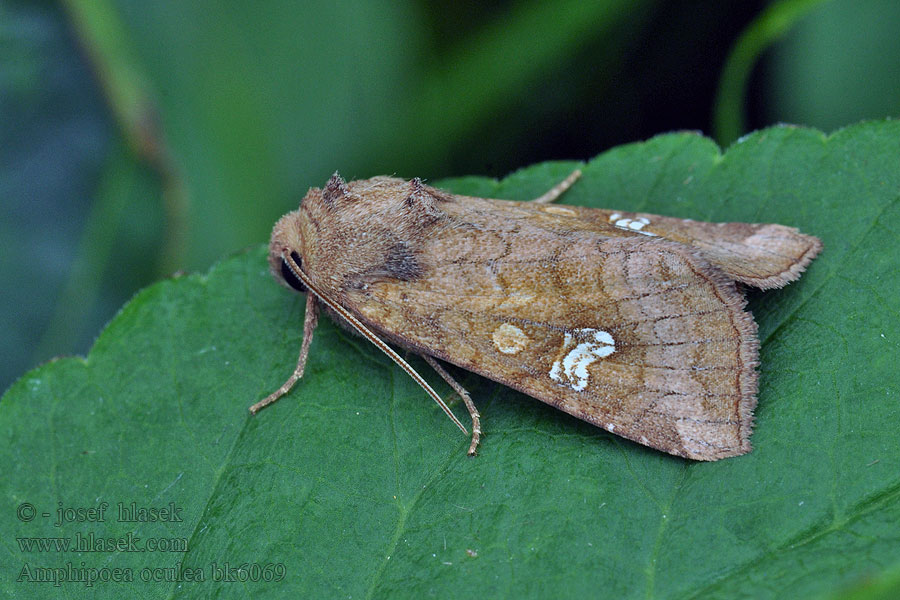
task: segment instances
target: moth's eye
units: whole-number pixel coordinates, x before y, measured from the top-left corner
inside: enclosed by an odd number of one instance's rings
[[[281,268],[281,274],[285,281],[294,289],[300,292],[306,292],[307,289],[299,278],[294,273],[288,264],[286,260],[282,259]],[[291,252],[291,257],[299,268],[302,263],[300,256],[295,252]]]

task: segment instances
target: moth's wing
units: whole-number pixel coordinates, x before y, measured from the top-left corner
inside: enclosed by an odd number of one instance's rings
[[[756,224],[735,222],[715,223],[668,217],[653,214],[559,205],[526,204],[527,210],[572,218],[601,232],[607,231],[612,227],[637,235],[660,237],[695,247],[710,262],[724,271],[730,278],[750,286],[764,289],[777,288],[797,279],[822,248],[819,238],[802,233],[795,228],[777,224]]]
[[[424,273],[416,279],[371,281],[352,286],[345,299],[348,306],[381,335],[410,349],[443,359],[519,390],[617,434],[673,454],[701,460],[712,460],[747,453],[755,403],[757,351],[756,327],[734,283],[693,249],[681,244],[643,236],[604,237],[592,232],[540,233],[515,224],[518,236],[482,231],[447,233],[439,244],[418,249]],[[466,236],[478,243],[463,243]]]

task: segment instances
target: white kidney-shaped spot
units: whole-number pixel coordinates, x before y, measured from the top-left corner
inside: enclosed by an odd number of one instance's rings
[[[549,373],[551,379],[568,385],[576,391],[582,391],[587,386],[589,375],[588,366],[597,360],[611,355],[615,350],[615,341],[608,332],[596,329],[586,328],[581,328],[565,334],[562,352],[566,353],[562,360],[555,360]]]
[[[498,351],[505,354],[516,354],[522,351],[527,346],[529,339],[525,333],[518,327],[509,323],[504,323],[495,329],[492,335],[493,342]]]
[[[649,236],[656,236],[656,234],[646,231],[642,231],[643,227],[650,224],[649,218],[641,217],[635,219],[627,218],[623,218],[620,213],[615,213],[610,216],[609,220],[614,226],[624,230],[631,231]]]

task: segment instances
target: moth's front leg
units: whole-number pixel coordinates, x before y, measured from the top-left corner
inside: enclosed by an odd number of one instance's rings
[[[309,292],[307,297],[302,344],[297,364],[294,371],[279,389],[249,408],[250,414],[255,414],[261,409],[275,402],[284,395],[288,393],[295,383],[303,376],[314,331],[317,325],[319,310],[315,296]]]

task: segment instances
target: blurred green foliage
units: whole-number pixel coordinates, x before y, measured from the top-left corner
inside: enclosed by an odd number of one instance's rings
[[[0,1],[0,265],[1,389],[30,367],[55,355],[86,351],[101,326],[136,289],[178,269],[203,270],[220,257],[267,239],[272,223],[337,168],[349,179],[384,173],[432,178],[469,174],[499,175],[541,160],[590,157],[614,145],[677,129],[712,130],[714,111],[743,115],[745,131],[782,120],[829,129],[864,118],[896,115],[900,106],[899,4],[888,0],[724,3],[713,0],[502,1],[447,3],[422,0],[215,2],[162,2],[155,0]],[[780,23],[782,29],[740,60],[730,53],[742,33],[760,29],[760,14],[788,15],[800,3],[806,8]],[[746,82],[713,109],[726,64]]]

